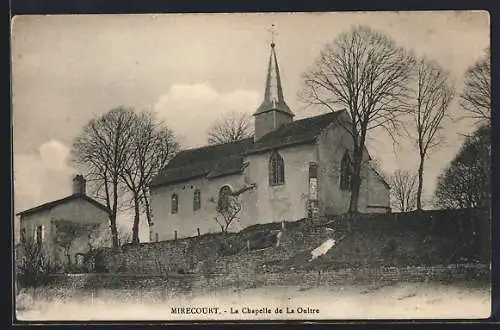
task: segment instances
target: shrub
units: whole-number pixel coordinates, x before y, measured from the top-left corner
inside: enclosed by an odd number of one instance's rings
[[[33,240],[23,239],[16,249],[16,278],[20,287],[37,287],[49,281],[48,275],[58,272],[62,269],[60,264],[50,259],[42,245],[37,243]]]

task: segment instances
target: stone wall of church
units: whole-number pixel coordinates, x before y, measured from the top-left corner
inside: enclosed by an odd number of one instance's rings
[[[222,229],[215,220],[216,212],[216,203],[219,191],[224,185],[228,185],[234,190],[241,189],[244,185],[244,177],[240,174],[210,179],[201,178],[160,187],[151,190],[151,206],[154,225],[152,239],[155,240],[157,233],[159,241],[174,239],[175,235],[175,231],[177,231],[177,238],[197,236],[199,228],[201,234],[218,232]],[[194,190],[199,189],[201,194],[201,208],[197,210],[193,209]],[[175,215],[171,213],[171,199],[174,192],[178,197],[178,211]],[[238,221],[231,225],[230,230],[238,230],[242,229]]]
[[[258,154],[249,155],[246,160],[249,164],[242,174],[220,177],[209,180],[202,178],[152,189],[151,194],[151,205],[153,212],[153,241],[158,236],[159,241],[173,239],[177,230],[177,238],[196,236],[199,228],[201,234],[218,232],[222,230],[215,220],[216,212],[216,202],[220,188],[225,185],[229,185],[233,191],[255,183],[257,188],[244,192],[240,197],[242,208],[239,219],[230,226],[229,231],[238,231],[246,227],[256,224],[283,221],[294,221],[306,217],[306,208],[308,188],[308,173],[309,163],[315,160],[314,145],[306,145],[280,149],[279,152],[285,162],[285,185],[269,186],[268,170],[269,152]],[[200,189],[201,195],[201,209],[193,211],[193,199],[195,189]],[[178,195],[178,210],[177,214],[171,214],[171,197],[174,192]]]
[[[318,163],[318,184],[320,212],[324,214],[340,214],[346,212],[349,206],[350,192],[340,190],[340,161],[346,149],[352,150],[352,139],[342,127],[332,127],[321,134],[316,144],[296,146],[279,149],[285,165],[285,184],[277,186],[269,186],[269,162],[270,152],[248,155],[245,160],[248,164],[243,173],[211,179],[202,178],[153,189],[151,193],[153,216],[153,241],[157,237],[160,241],[173,239],[177,232],[177,238],[189,237],[198,235],[198,229],[201,234],[218,232],[222,230],[215,220],[217,199],[220,188],[228,184],[233,191],[255,183],[256,187],[243,193],[240,197],[242,208],[239,219],[230,226],[229,231],[237,231],[252,225],[273,222],[298,220],[306,217],[309,194],[309,166],[312,161]],[[365,165],[362,175],[363,181],[360,192],[359,207],[360,212],[385,212],[385,208],[366,208],[370,205],[389,206],[388,190]],[[198,211],[193,209],[194,192],[197,188],[201,193],[201,207]],[[171,215],[171,199],[174,192],[178,197],[178,212]],[[366,154],[364,163],[368,165],[368,154]]]
[[[388,212],[390,205],[390,190],[382,181],[382,180],[374,170],[370,168],[368,175],[369,188],[366,193],[367,193],[367,212]]]
[[[309,163],[315,160],[315,145],[304,145],[285,148],[277,150],[283,159],[285,167],[285,181],[283,185],[275,186],[269,186],[269,152],[259,154],[249,155],[247,159],[250,165],[245,172],[245,180],[250,183],[256,183],[257,187],[253,192],[245,196],[245,205],[246,217],[241,219],[245,227],[257,223],[278,222],[283,220],[288,221],[295,221],[306,217],[306,210],[308,198]]]
[[[346,150],[353,151],[353,144],[351,136],[343,127],[339,125],[325,130],[319,137],[317,144],[317,151],[319,163],[318,171],[319,206],[322,213],[334,215],[343,213],[348,210],[350,199],[350,191],[340,190],[340,174],[341,160]],[[361,212],[385,212],[385,209],[374,209],[366,207],[369,205],[382,205],[389,206],[388,190],[380,181],[375,179],[372,172],[368,167],[368,153],[364,155],[363,165],[364,164],[361,175],[362,179],[358,204],[358,210]]]

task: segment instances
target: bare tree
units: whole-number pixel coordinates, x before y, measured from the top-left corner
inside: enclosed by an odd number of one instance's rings
[[[208,144],[219,144],[232,142],[251,137],[253,133],[252,121],[250,115],[246,113],[232,112],[219,119],[213,124],[208,133]]]
[[[228,230],[229,226],[235,221],[239,219],[239,214],[242,208],[242,204],[237,196],[227,195],[229,196],[225,196],[223,200],[219,200],[218,204],[216,208],[216,213],[215,220],[219,225],[224,233]]]
[[[402,212],[407,212],[412,210],[416,207],[417,193],[417,175],[408,171],[398,170],[391,176],[390,182],[391,188],[391,194],[394,202],[398,209]]]
[[[486,57],[476,62],[475,64],[468,68],[465,74],[465,86],[460,96],[461,100],[460,104],[469,114],[469,116],[477,120],[489,122],[491,117],[491,74],[490,51],[489,47],[486,51]]]
[[[15,250],[16,272],[16,279],[20,281],[22,285],[28,286],[32,286],[34,289],[42,283],[45,275],[56,272],[60,270],[60,265],[50,258],[44,246],[38,242],[33,238],[28,238],[23,235]]]
[[[330,111],[335,111],[336,106],[346,107],[350,117],[350,123],[344,124],[340,123],[352,137],[353,145],[353,169],[351,179],[351,193],[349,213],[358,213],[358,203],[361,180],[360,176],[368,131],[378,128],[384,128],[388,133],[393,134],[398,126],[398,118],[405,108],[403,106],[408,95],[408,83],[411,75],[414,58],[404,49],[399,47],[389,38],[367,27],[358,26],[339,36],[324,48],[312,69],[304,74],[304,88],[299,96],[310,105],[318,105],[327,107]]]
[[[251,183],[253,184],[246,185],[240,189],[233,191],[227,186],[223,187],[219,193],[218,199],[216,201],[216,213],[215,220],[219,225],[223,233],[227,232],[227,231],[230,226],[234,221],[239,220],[239,215],[242,209],[242,204],[239,196],[248,191],[256,188],[256,183]]]
[[[153,225],[151,214],[149,199],[149,192],[148,185],[151,180],[168,162],[177,152],[180,147],[176,141],[173,132],[165,126],[163,122],[158,121],[152,113],[147,112],[137,113],[133,126],[130,128],[133,133],[131,139],[130,144],[123,170],[120,175],[132,194],[132,200],[134,207],[134,219],[132,231],[132,243],[139,243],[139,226],[141,206],[144,208],[149,226]]]
[[[122,201],[120,197],[124,192],[124,187],[121,177],[129,154],[130,146],[132,139],[132,132],[130,128],[134,125],[135,115],[132,109],[120,107],[111,110],[98,118],[90,120],[81,133],[74,141],[72,148],[73,159],[77,166],[82,167],[86,173],[89,183],[93,184],[95,197],[104,201],[108,209],[112,237],[113,247],[118,247],[118,235],[116,223],[116,218]]]
[[[415,78],[416,82],[414,100],[413,106],[410,112],[412,127],[407,133],[417,146],[419,155],[418,180],[418,184],[416,198],[416,206],[418,210],[422,210],[422,197],[424,169],[425,160],[428,156],[432,149],[437,147],[443,142],[443,138],[440,133],[443,128],[442,124],[448,112],[450,104],[454,95],[454,89],[451,83],[448,74],[435,62],[424,58],[418,61],[415,72]]]

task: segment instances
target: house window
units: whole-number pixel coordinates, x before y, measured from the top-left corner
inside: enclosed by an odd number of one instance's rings
[[[222,187],[221,188],[219,192],[218,205],[217,204],[218,210],[225,210],[228,208],[229,204],[229,196],[231,195],[232,191],[230,187],[226,185]]]
[[[171,201],[171,212],[172,214],[176,214],[178,211],[178,198],[177,194],[172,194]]]
[[[284,174],[284,162],[282,156],[276,151],[271,154],[269,161],[269,183],[271,186],[275,186],[284,184],[285,179]]]
[[[36,229],[36,243],[40,245],[43,243],[44,237],[44,227],[42,225],[38,225]]]
[[[26,228],[22,228],[20,232],[20,236],[21,242],[25,242],[26,236]]]
[[[350,191],[351,189],[352,177],[353,173],[352,168],[352,162],[350,157],[348,151],[346,151],[341,161],[340,176],[340,189]]]
[[[197,189],[194,191],[193,200],[193,210],[195,211],[200,209],[201,207],[201,193],[199,189]]]

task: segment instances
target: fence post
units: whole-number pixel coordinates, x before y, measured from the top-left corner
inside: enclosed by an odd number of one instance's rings
[[[177,240],[177,235],[178,237],[177,231],[178,230],[174,230],[174,240]]]

